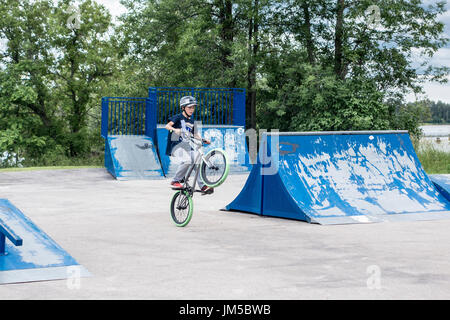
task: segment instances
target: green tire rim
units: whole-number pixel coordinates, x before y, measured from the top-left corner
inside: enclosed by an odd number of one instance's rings
[[[187,217],[183,223],[179,223],[174,219],[173,215],[175,214],[174,212],[174,208],[176,197],[180,194],[184,192],[182,191],[178,191],[173,195],[171,203],[171,215],[172,219],[176,226],[181,227],[183,227],[187,225],[190,221],[193,215],[193,203],[192,199],[189,195],[185,193],[186,197],[188,198],[188,202],[189,208]]]

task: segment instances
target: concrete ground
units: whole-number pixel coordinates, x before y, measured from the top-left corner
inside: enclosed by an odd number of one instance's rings
[[[66,170],[9,172],[0,172],[0,197],[8,199],[79,262],[92,273],[92,277],[82,278],[78,286],[73,286],[66,280],[0,285],[0,300],[15,299],[269,299],[450,299],[450,220],[324,226],[291,220],[256,216],[249,214],[219,211],[234,199],[245,183],[246,175],[233,175],[211,196],[194,195],[194,217],[186,228],[178,228],[171,222],[169,204],[173,191],[168,188],[168,180],[116,181],[103,169]]]

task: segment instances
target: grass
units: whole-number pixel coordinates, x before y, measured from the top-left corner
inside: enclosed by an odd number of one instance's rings
[[[425,150],[420,150],[417,154],[420,161],[425,170],[429,174],[450,174],[450,152],[441,151],[434,149],[429,149]]]
[[[428,141],[423,140],[419,142],[415,141],[414,143],[417,155],[421,163],[425,170],[429,174],[450,174],[450,152],[437,149],[433,144]]]

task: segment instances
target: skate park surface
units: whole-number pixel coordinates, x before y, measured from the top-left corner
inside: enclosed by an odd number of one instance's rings
[[[319,225],[293,220],[220,210],[236,198],[246,181],[248,174],[230,175],[225,183],[209,196],[194,195],[194,215],[188,227],[178,229],[171,220],[169,209],[170,200],[174,192],[168,187],[170,179],[117,181],[103,168],[0,172],[0,196],[9,200],[90,272],[92,276],[81,278],[75,287],[70,279],[0,285],[0,300],[19,299],[284,299],[450,299],[450,219],[426,221],[409,221],[338,225]]]

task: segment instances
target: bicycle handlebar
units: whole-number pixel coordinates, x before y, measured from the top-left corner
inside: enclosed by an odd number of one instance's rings
[[[185,130],[181,129],[181,135],[182,139],[188,139],[197,144],[196,140],[197,141],[201,141],[202,143],[206,143],[208,140],[202,138],[198,138],[194,136],[193,135],[190,131]]]

